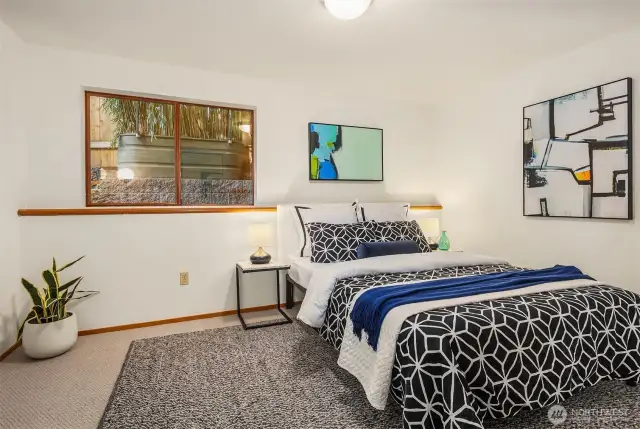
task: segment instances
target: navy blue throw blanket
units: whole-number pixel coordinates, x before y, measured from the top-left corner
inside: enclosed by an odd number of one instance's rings
[[[536,285],[544,283],[583,279],[594,280],[575,267],[556,265],[555,267],[543,269],[488,274],[446,279],[426,281],[405,285],[374,288],[366,291],[357,299],[351,312],[350,317],[353,323],[355,335],[361,339],[363,329],[368,335],[368,343],[376,352],[381,326],[385,317],[393,308],[407,304],[463,297],[482,294],[512,290]]]

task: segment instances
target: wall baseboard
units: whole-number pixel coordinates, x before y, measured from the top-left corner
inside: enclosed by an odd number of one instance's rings
[[[21,341],[18,341],[11,346],[3,353],[0,356],[0,362],[4,360],[6,358],[21,345]]]
[[[238,312],[235,310],[227,310],[219,312],[202,314],[190,316],[152,321],[123,325],[79,331],[79,336],[91,335],[126,330],[142,328],[168,324],[178,323],[204,319],[234,315]],[[277,305],[273,304],[269,305],[241,309],[241,313],[249,313],[276,309]],[[285,304],[281,304],[280,307],[285,309]],[[301,300],[295,303],[300,304]]]
[[[122,325],[79,331],[78,335],[82,336],[142,328],[197,320],[235,315],[237,310],[225,310],[225,311],[188,316],[176,318]],[[249,313],[277,309],[277,304],[268,305],[241,309],[241,313]],[[0,362],[6,358],[21,345],[21,341],[14,344],[8,349],[0,355]],[[285,304],[281,304],[280,307],[285,309]],[[302,302],[297,300],[296,305]]]

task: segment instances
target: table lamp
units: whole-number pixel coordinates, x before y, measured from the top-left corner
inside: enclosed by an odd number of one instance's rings
[[[263,247],[271,246],[273,239],[272,228],[270,224],[264,223],[259,224],[251,224],[249,227],[249,239],[254,246],[258,247],[258,249],[255,253],[251,255],[250,260],[251,264],[268,264],[271,260],[271,255],[266,252]]]
[[[430,248],[433,250],[438,250],[438,243],[431,237],[439,237],[440,233],[440,226],[438,218],[422,218],[417,220],[418,223],[429,244]]]

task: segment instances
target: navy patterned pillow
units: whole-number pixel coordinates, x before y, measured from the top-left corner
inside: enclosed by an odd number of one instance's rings
[[[419,248],[422,253],[431,252],[431,249],[417,221],[411,221],[372,222],[373,224],[373,232],[375,236],[375,241],[380,242],[388,242],[408,240],[412,240],[416,242]]]
[[[374,222],[367,222],[347,224],[334,224],[315,222],[306,224],[311,244],[311,262],[318,263],[330,263],[355,260],[357,259],[357,249],[360,244],[364,242],[371,242],[376,241],[373,230]]]

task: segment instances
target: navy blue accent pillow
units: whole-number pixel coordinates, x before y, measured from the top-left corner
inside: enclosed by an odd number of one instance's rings
[[[417,243],[412,240],[402,240],[404,241],[380,242],[366,242],[359,245],[356,250],[358,259],[362,259],[381,256],[401,254],[405,254],[422,253]]]

